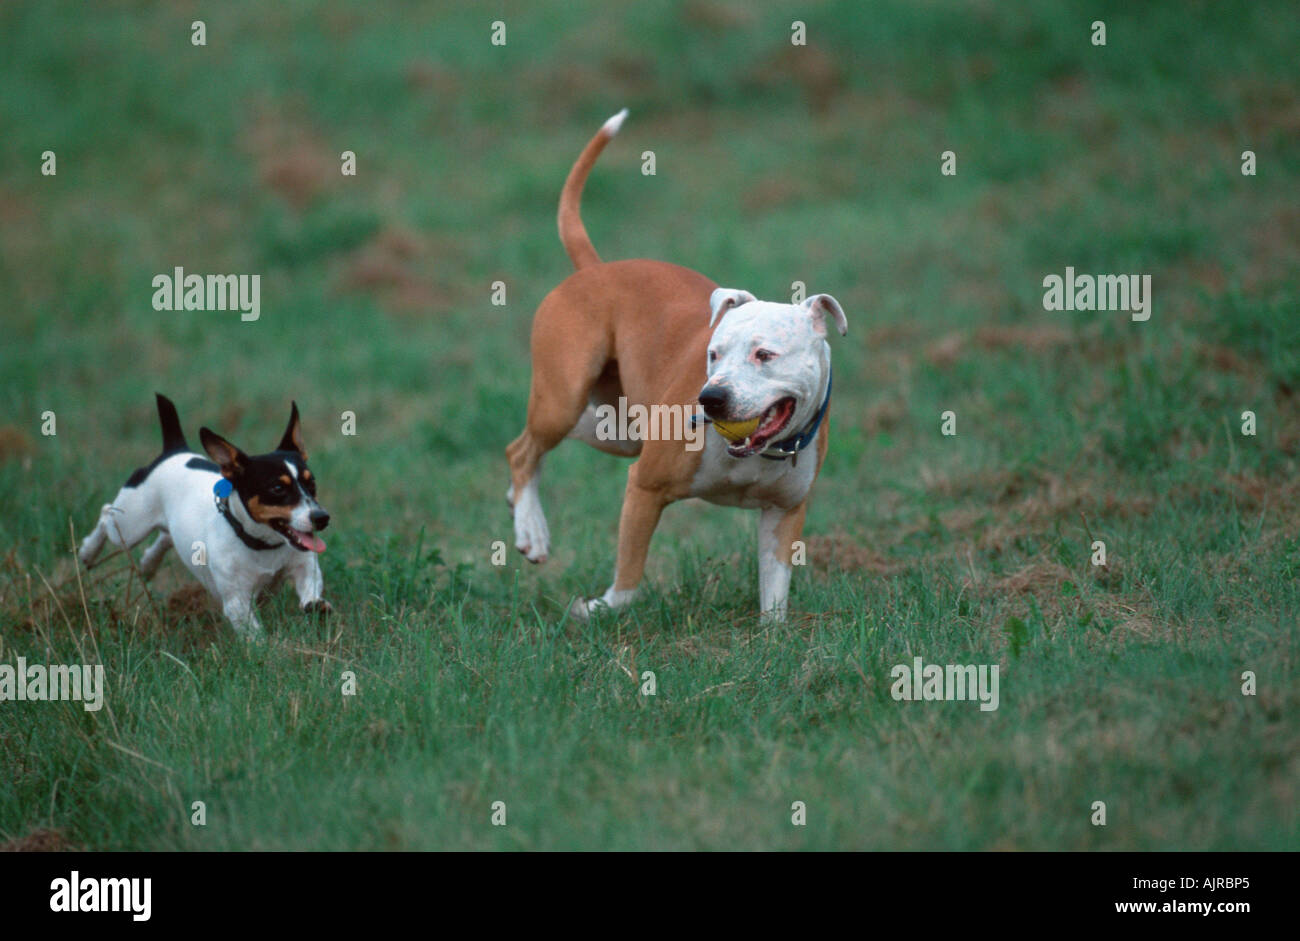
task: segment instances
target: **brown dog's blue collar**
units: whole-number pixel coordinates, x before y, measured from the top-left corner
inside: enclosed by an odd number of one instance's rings
[[[783,460],[788,457],[795,458],[798,452],[807,447],[815,438],[819,428],[828,410],[832,390],[833,372],[828,371],[828,385],[824,400],[811,422],[803,431],[791,437],[771,445],[758,455],[771,460]],[[768,453],[773,450],[781,453]]]

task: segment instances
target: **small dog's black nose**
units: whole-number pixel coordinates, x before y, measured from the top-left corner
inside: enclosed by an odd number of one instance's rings
[[[706,385],[699,394],[698,401],[708,415],[715,418],[724,413],[729,401],[729,395],[726,389],[721,387]]]
[[[318,508],[311,511],[310,516],[311,523],[316,530],[322,530],[326,528],[330,520],[330,514],[322,508]]]

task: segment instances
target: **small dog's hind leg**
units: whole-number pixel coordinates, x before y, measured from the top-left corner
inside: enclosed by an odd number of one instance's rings
[[[146,580],[151,579],[156,573],[167,551],[173,544],[169,532],[163,530],[142,556],[140,562],[141,573]]]
[[[112,504],[106,504],[101,507],[100,516],[94,529],[83,540],[78,551],[78,556],[81,562],[89,569],[93,566],[108,536],[106,521],[112,510]]]

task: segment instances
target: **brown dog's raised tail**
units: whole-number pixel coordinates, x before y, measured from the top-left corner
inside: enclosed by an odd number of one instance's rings
[[[587,176],[606,145],[617,133],[628,113],[626,108],[608,120],[588,143],[571,169],[562,190],[559,204],[558,221],[560,239],[576,270],[591,265],[600,263],[600,258],[592,244],[581,219],[580,210],[581,197]]]

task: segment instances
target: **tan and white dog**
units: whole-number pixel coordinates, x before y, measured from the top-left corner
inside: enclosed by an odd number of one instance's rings
[[[801,536],[810,489],[827,451],[831,375],[828,321],[843,335],[848,327],[837,300],[821,293],[796,304],[762,302],[746,291],[721,288],[699,273],[669,263],[640,259],[602,263],[585,231],[579,211],[582,189],[591,167],[628,114],[625,110],[607,121],[581,152],[562,189],[558,217],[561,242],[577,270],[544,298],[535,315],[531,337],[532,379],[525,429],[506,449],[512,477],[507,499],[513,508],[516,548],[535,564],[547,560],[551,542],[537,487],[543,455],[570,436],[611,454],[638,457],[629,470],[620,522],[615,580],[602,597],[574,602],[571,612],[584,620],[597,607],[616,609],[631,601],[641,580],[651,539],[665,505],[689,497],[759,511],[759,607],[765,619],[785,618],[794,546]],[[719,431],[696,440],[614,438],[598,433],[597,409],[617,408],[620,398],[645,410],[666,405],[695,415],[701,408]]]

